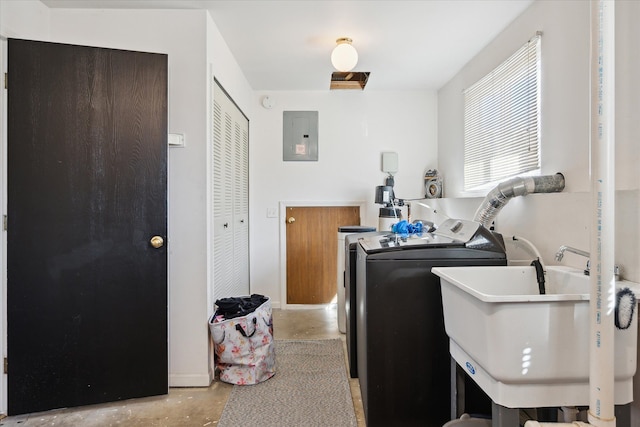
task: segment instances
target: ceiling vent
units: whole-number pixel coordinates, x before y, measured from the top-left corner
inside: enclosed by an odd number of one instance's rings
[[[370,72],[357,72],[353,71],[341,72],[337,71],[332,73],[331,77],[330,90],[338,90],[355,89],[364,90],[366,84],[369,78]]]

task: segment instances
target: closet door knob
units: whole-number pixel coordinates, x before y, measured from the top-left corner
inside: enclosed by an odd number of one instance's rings
[[[293,217],[289,217],[287,220],[288,223],[291,224],[295,222],[295,218]]]

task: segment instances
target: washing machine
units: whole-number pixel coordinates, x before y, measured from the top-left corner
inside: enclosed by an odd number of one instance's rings
[[[345,250],[346,252],[345,241],[346,237],[350,235],[376,231],[376,227],[356,225],[352,225],[348,226],[342,226],[338,227],[337,240],[338,240],[337,251],[337,316],[339,331],[346,334],[347,312],[345,298],[346,294],[345,273],[346,263]]]
[[[357,365],[357,339],[356,322],[357,316],[356,293],[356,265],[358,241],[363,238],[375,236],[382,236],[389,233],[388,231],[376,231],[374,227],[373,230],[349,234],[344,235],[344,246],[343,250],[344,254],[344,274],[343,278],[344,284],[345,322],[347,353],[350,377],[353,378],[358,378]]]
[[[367,426],[371,427],[392,425],[434,427],[440,427],[451,419],[459,397],[452,393],[451,383],[456,377],[456,365],[451,363],[448,338],[444,326],[439,278],[430,271],[434,266],[499,266],[507,264],[504,243],[501,235],[488,230],[477,222],[447,218],[434,232],[406,235],[388,234],[363,237],[358,240],[356,266],[356,335],[357,369]],[[484,412],[491,414],[491,401],[471,380],[466,379],[464,409],[469,413]]]

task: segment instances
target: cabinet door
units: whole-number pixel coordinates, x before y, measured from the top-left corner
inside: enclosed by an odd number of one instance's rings
[[[214,87],[214,98],[213,197],[214,203],[213,210],[214,220],[213,224],[214,264],[214,298],[245,295],[249,294],[249,278],[248,207],[248,120],[216,81]]]

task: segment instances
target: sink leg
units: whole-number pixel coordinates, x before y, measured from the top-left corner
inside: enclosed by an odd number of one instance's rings
[[[458,367],[457,363],[453,357],[451,357],[450,362],[451,400],[451,419],[457,419],[463,414],[466,409],[465,406],[465,373]]]
[[[515,408],[507,408],[492,402],[492,427],[510,427],[519,426],[519,409]]]
[[[615,405],[614,412],[616,419],[616,427],[631,427],[631,404],[626,404],[624,405]]]

